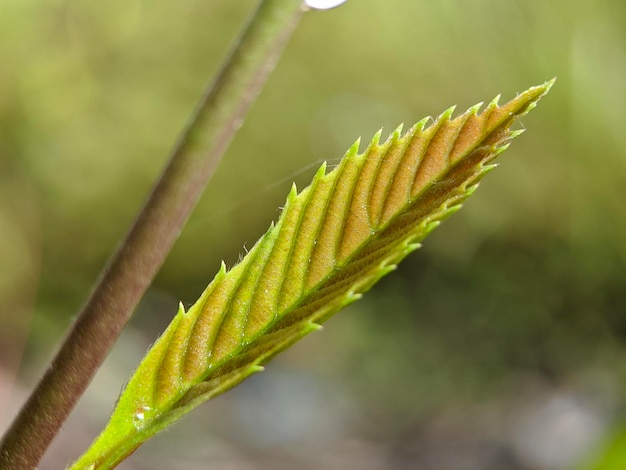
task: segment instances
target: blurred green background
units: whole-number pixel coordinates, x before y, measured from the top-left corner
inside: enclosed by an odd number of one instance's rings
[[[229,266],[265,231],[294,180],[303,188],[323,159],[334,163],[359,135],[366,140],[381,126],[388,132],[402,122],[408,125],[457,103],[460,110],[501,93],[504,99],[557,75],[558,81],[549,96],[523,121],[527,128],[461,212],[432,234],[421,248],[364,298],[277,359],[262,373],[193,413],[181,423],[141,447],[120,469],[230,469],[615,470],[626,468],[626,216],[626,4],[621,0],[352,0],[335,10],[307,14],[148,295],[40,468],[61,468],[82,452],[103,425],[124,382],[148,346],[176,312],[177,301],[192,304],[225,259]],[[141,204],[206,84],[210,81],[256,1],[156,0],[1,0],[0,5],[0,407],[0,429],[4,428],[43,369],[105,262]]]

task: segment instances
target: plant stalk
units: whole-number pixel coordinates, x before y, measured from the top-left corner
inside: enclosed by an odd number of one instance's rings
[[[0,443],[0,468],[4,470],[22,470],[35,468],[108,353],[162,264],[237,130],[273,68],[305,9],[301,0],[262,0],[243,31],[217,77],[208,89],[174,150],[168,163],[131,228],[109,261],[50,365]]]

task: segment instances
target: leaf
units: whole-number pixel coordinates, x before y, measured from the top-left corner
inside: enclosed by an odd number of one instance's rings
[[[454,107],[447,110],[429,125],[429,118],[424,119],[403,135],[400,127],[381,145],[379,131],[363,154],[358,153],[358,140],[349,150],[337,168],[327,173],[323,164],[310,185],[300,193],[293,186],[278,222],[270,228],[239,264],[228,271],[224,265],[197,302],[186,312],[182,306],[168,328],[152,347],[123,391],[107,427],[73,468],[112,468],[148,438],[203,402],[233,387],[251,374],[259,371],[270,358],[319,326],[324,321],[343,307],[356,300],[380,278],[394,269],[397,263],[420,246],[420,241],[444,219],[459,209],[463,201],[474,192],[480,178],[495,166],[492,162],[521,131],[510,131],[510,126],[519,117],[527,113],[552,86],[551,82],[532,88],[500,107],[496,98],[479,114],[480,104],[453,119]]]

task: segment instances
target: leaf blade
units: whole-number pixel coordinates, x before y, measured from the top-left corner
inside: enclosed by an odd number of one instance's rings
[[[135,446],[197,405],[239,383],[273,356],[298,340],[346,305],[356,300],[379,279],[394,269],[397,263],[420,246],[420,241],[443,220],[459,209],[464,200],[472,194],[483,175],[495,166],[491,163],[520,132],[509,130],[512,122],[531,110],[552,85],[552,81],[526,91],[501,107],[495,98],[481,113],[478,105],[453,118],[454,107],[445,111],[428,127],[423,119],[403,135],[399,126],[382,145],[378,132],[363,153],[358,154],[358,142],[350,148],[338,167],[327,173],[324,164],[317,173],[311,185],[298,193],[294,185],[279,219],[255,245],[238,265],[227,271],[223,265],[197,303],[186,312],[182,306],[171,324],[147,354],[122,394],[108,426],[74,468],[88,462],[102,468],[128,452],[124,440]],[[137,425],[137,413],[141,413],[141,426]]]

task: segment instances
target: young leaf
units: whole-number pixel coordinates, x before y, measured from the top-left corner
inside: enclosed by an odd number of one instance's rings
[[[328,173],[323,164],[310,185],[299,194],[293,185],[282,214],[239,264],[228,271],[224,265],[197,302],[186,312],[182,306],[168,328],[149,351],[122,393],[107,427],[71,469],[112,468],[148,438],[203,402],[231,388],[262,367],[270,358],[319,326],[324,321],[343,307],[357,299],[380,278],[394,269],[397,263],[420,245],[420,241],[444,219],[459,209],[462,203],[475,189],[480,178],[495,166],[492,162],[521,131],[510,131],[510,126],[519,117],[527,113],[552,85],[551,81],[528,90],[503,106],[498,106],[498,97],[481,112],[478,104],[456,118],[452,117],[454,108],[447,110],[428,126],[429,118],[422,120],[404,135],[399,127],[383,144],[379,143],[381,132],[377,133],[364,153],[358,154],[358,141],[349,150],[338,167]]]

